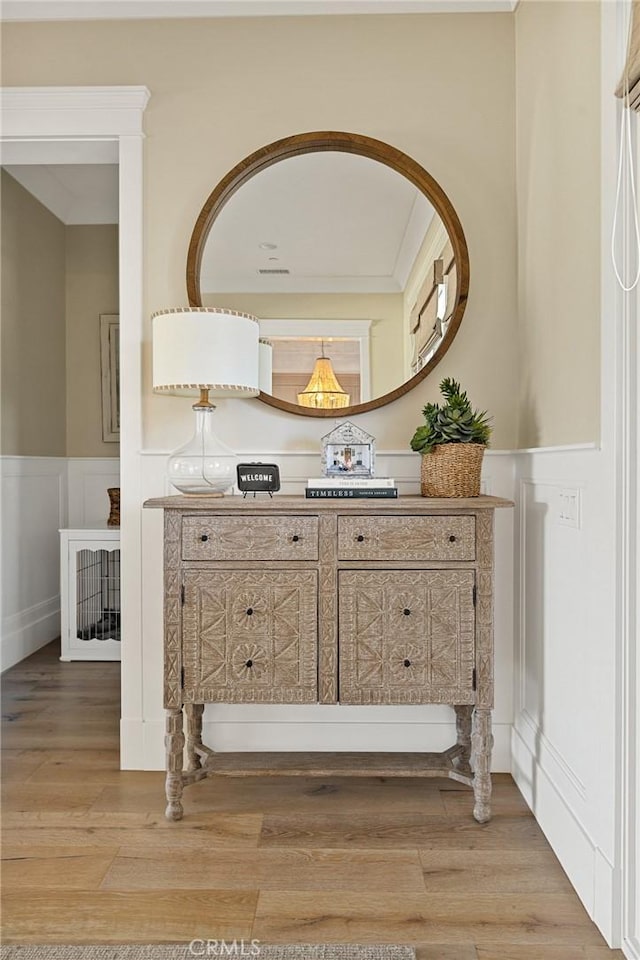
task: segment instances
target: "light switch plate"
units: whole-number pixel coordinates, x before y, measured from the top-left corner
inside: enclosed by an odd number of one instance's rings
[[[576,529],[580,529],[581,523],[581,497],[579,488],[563,488],[559,489],[558,518],[559,523]]]

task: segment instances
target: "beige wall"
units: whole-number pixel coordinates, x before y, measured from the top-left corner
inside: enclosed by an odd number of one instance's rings
[[[252,314],[260,318],[295,319],[359,319],[372,321],[370,341],[371,361],[371,397],[378,397],[398,387],[405,379],[403,372],[403,298],[401,293],[393,294],[269,294],[221,294],[214,299],[214,295],[205,296],[205,304],[223,306]]]
[[[277,138],[301,131],[332,129],[358,132],[388,141],[417,159],[441,184],[457,209],[469,243],[471,266],[470,303],[459,334],[447,356],[427,382],[392,405],[357,418],[362,427],[375,434],[381,448],[406,449],[425,400],[435,397],[440,376],[456,375],[476,402],[496,414],[495,447],[512,447],[516,437],[516,314],[514,112],[514,17],[510,14],[327,17],[18,24],[4,25],[3,78],[6,84],[147,84],[152,94],[145,116],[146,337],[144,394],[145,446],[168,449],[184,441],[189,402],[153,396],[150,389],[150,312],[186,303],[185,266],[189,238],[202,203],[221,177],[244,156]],[[220,403],[219,432],[223,440],[245,450],[276,449],[316,449],[327,423],[286,414],[252,400]],[[499,376],[495,370],[497,350],[501,358]]]
[[[118,457],[119,444],[102,442],[100,346],[100,313],[118,313],[118,234],[116,225],[66,226],[9,175],[2,170],[2,421],[2,455],[96,457]]]
[[[600,276],[600,4],[587,0],[545,2],[541,0],[521,0],[516,13],[516,40],[519,350],[520,381],[518,442],[523,448],[599,440]]]
[[[2,237],[2,263],[1,329],[2,353],[1,382],[1,454],[17,456],[64,456],[66,451],[65,394],[65,229],[63,224],[3,170],[1,175]]]
[[[100,314],[118,314],[118,230],[117,225],[84,225],[66,227],[66,334],[67,412],[67,455],[73,457],[118,457],[120,444],[102,442],[102,421],[100,347]]]

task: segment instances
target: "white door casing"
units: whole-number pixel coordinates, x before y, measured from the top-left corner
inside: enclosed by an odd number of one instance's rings
[[[129,729],[140,731],[142,717],[141,582],[141,505],[140,452],[142,445],[142,407],[141,354],[143,315],[143,115],[151,93],[143,86],[95,86],[91,87],[8,87],[0,89],[1,143],[4,152],[20,144],[45,146],[57,142],[82,144],[94,141],[117,142],[119,169],[119,237],[121,432],[120,448],[121,460],[122,626],[122,687],[121,768],[142,767],[142,744],[129,737]]]

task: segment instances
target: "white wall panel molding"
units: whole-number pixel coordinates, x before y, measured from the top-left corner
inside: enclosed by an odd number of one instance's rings
[[[65,458],[4,456],[0,458],[0,469],[2,476],[1,517],[2,533],[2,631],[0,639],[1,668],[5,670],[58,636],[60,618],[58,529],[66,524],[67,512],[67,467]]]
[[[616,825],[613,785],[616,778],[616,577],[615,573],[616,529],[609,453],[593,445],[542,451],[523,451],[516,456],[516,595],[515,718],[513,741],[513,776],[590,914],[610,942],[615,941]],[[566,504],[577,496],[576,522],[567,522]]]
[[[529,714],[526,709],[522,709],[518,715],[516,725],[518,734],[529,751],[548,772],[556,788],[567,803],[586,800],[586,788],[569,763],[546,736],[540,727]]]
[[[49,599],[32,605],[7,618],[2,625],[1,664],[0,669],[3,671],[18,663],[40,648],[60,636],[60,598],[59,594]]]
[[[532,751],[521,735],[516,721],[512,739],[512,774],[522,794],[535,815],[537,820],[590,916],[594,916],[595,902],[595,853],[597,846],[589,832],[557,789],[552,775],[540,761],[536,751]]]
[[[120,486],[120,462],[118,458],[68,458],[68,489],[69,493],[68,526],[76,528],[105,526],[110,508],[107,488]]]

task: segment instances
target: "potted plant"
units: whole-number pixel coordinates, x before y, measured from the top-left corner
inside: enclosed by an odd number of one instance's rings
[[[474,410],[465,392],[461,390],[460,384],[452,378],[445,378],[440,384],[440,390],[445,401],[444,405],[429,403],[422,409],[426,424],[418,427],[411,441],[411,449],[422,454],[421,479],[421,492],[423,496],[438,497],[467,497],[478,496],[480,492],[480,478],[483,456],[491,434],[491,420],[485,411]]]

